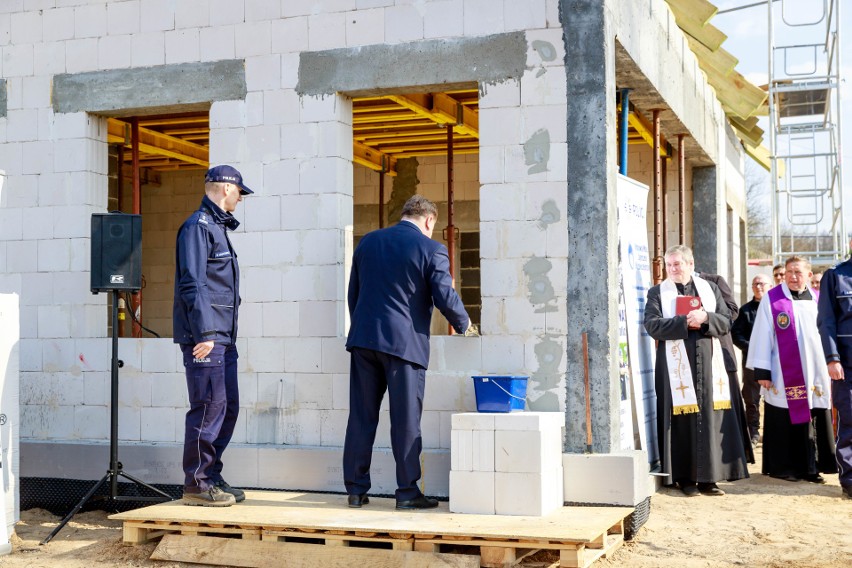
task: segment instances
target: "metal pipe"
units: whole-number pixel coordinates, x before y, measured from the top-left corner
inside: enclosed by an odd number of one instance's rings
[[[133,207],[132,214],[141,214],[141,191],[140,168],[139,143],[139,122],[137,117],[133,117],[131,121],[132,180],[133,186],[132,205]],[[142,330],[140,325],[137,320],[141,321],[141,313],[142,291],[141,290],[131,295],[131,304],[130,308],[137,317],[133,318],[132,331],[132,337],[139,338],[142,336]]]
[[[619,174],[626,176],[628,169],[628,141],[629,119],[629,95],[630,89],[620,89],[621,97],[620,128],[619,145]]]
[[[384,219],[385,215],[384,211],[385,191],[385,178],[384,157],[382,157],[383,163],[382,169],[379,172],[379,228],[384,228]]]
[[[661,185],[662,203],[661,222],[662,244],[662,249],[666,251],[668,240],[668,197],[667,166],[668,158],[661,158]]]
[[[118,162],[117,181],[118,190],[117,195],[117,206],[119,211],[123,211],[123,193],[124,177],[123,173],[124,153],[124,147],[122,143],[117,146],[117,158]]]
[[[685,172],[685,134],[678,134],[678,209],[679,213],[678,234],[678,243],[681,244],[685,243],[685,220],[686,216],[685,205],[685,193],[686,189]]]
[[[660,110],[654,108],[652,117],[653,129],[653,159],[654,163],[653,172],[654,222],[654,258],[653,262],[654,266],[653,275],[655,284],[659,283],[662,279],[663,258],[662,241],[662,226],[661,217],[663,208],[661,178],[662,178],[661,153]]]
[[[455,287],[455,237],[454,214],[454,165],[453,161],[454,127],[452,124],[447,124],[447,206],[448,224],[446,228],[446,237],[449,260],[449,270],[453,287]],[[449,334],[453,335],[455,332],[451,324],[449,326]]]

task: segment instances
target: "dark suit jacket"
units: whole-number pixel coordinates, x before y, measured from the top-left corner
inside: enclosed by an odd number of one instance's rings
[[[448,252],[445,246],[425,236],[416,225],[405,220],[393,226],[368,233],[361,240],[354,253],[348,293],[351,322],[346,348],[365,348],[393,355],[426,368],[429,360],[429,340],[433,305],[438,308],[458,333],[463,333],[469,322],[469,317],[459,297],[453,288],[449,270]]]
[[[730,288],[724,278],[720,275],[700,272],[699,277],[709,282],[716,284],[731,314],[731,322],[737,318],[739,312],[739,308]],[[724,357],[726,370],[729,372],[737,372],[737,367],[736,358],[730,333],[719,337]]]

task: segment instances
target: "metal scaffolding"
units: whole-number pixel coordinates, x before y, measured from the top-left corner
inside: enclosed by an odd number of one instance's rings
[[[771,199],[773,260],[777,262],[793,254],[808,257],[813,264],[832,264],[845,257],[848,251],[844,220],[841,162],[841,132],[840,79],[841,69],[840,0],[780,0],[767,2],[769,22],[769,84],[769,123],[772,190]],[[796,42],[783,42],[794,37]]]

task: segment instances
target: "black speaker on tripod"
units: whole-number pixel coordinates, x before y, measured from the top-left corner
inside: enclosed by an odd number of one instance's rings
[[[95,293],[113,290],[128,291],[137,291],[141,289],[142,272],[141,261],[142,223],[141,214],[107,213],[105,214],[92,214],[91,221],[91,292]]]
[[[120,501],[159,502],[173,500],[170,495],[123,471],[123,465],[118,460],[118,411],[119,369],[124,364],[118,357],[118,312],[119,294],[123,291],[137,291],[141,289],[141,215],[117,213],[93,214],[91,222],[91,291],[95,294],[108,291],[112,292],[112,336],[110,398],[110,462],[106,474],[90,490],[40,544],[47,544],[89,500],[93,498]],[[119,495],[118,477],[126,478],[140,488],[144,488],[154,495]],[[108,481],[110,488],[109,495],[95,497],[95,493]]]

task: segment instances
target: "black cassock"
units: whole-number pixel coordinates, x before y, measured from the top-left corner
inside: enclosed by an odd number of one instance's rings
[[[724,480],[731,481],[748,477],[743,431],[734,409],[714,410],[712,392],[712,339],[728,334],[731,324],[730,313],[716,285],[708,282],[716,297],[716,312],[709,312],[707,321],[697,330],[687,329],[686,316],[662,317],[660,286],[654,286],[649,290],[644,315],[644,325],[649,334],[658,341],[655,369],[655,381],[657,400],[658,445],[663,473],[668,474],[664,481],[668,485],[677,482],[713,483]],[[672,401],[664,341],[683,339],[693,377],[699,412],[679,415],[672,415]],[[679,295],[699,295],[691,280],[687,285],[677,284]]]

